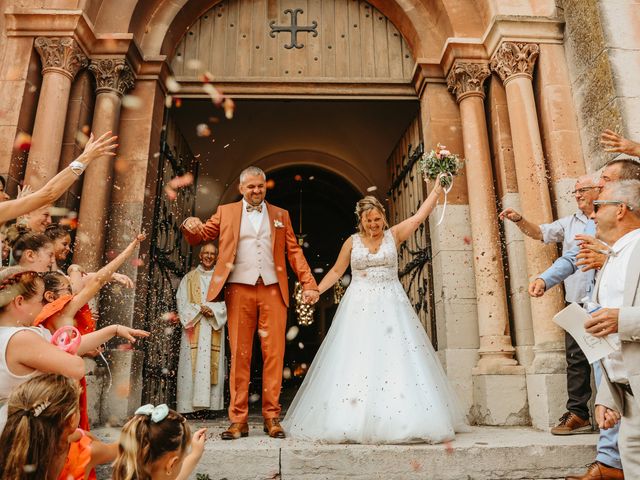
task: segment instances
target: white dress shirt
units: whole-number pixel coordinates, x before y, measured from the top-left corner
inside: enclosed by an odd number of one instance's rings
[[[269,215],[267,213],[266,205],[264,201],[260,204],[262,208],[261,213],[256,210],[252,210],[251,212],[247,212],[246,208],[251,205],[247,202],[244,198],[242,199],[243,207],[242,215],[247,215],[249,219],[251,224],[254,228],[256,232],[258,231],[265,215]]]
[[[634,246],[640,239],[640,228],[626,234],[617,241],[612,247],[614,254],[610,256],[602,270],[597,301],[603,308],[619,308],[623,306],[623,300],[627,269]],[[618,350],[602,360],[611,382],[629,384],[628,375],[622,359],[621,342],[617,333],[608,335],[608,340]]]
[[[539,225],[542,235],[542,241],[547,244],[552,243],[562,243],[562,255],[579,245],[575,238],[576,234],[583,234],[589,219],[582,211],[579,210],[572,215],[561,218],[551,223]],[[591,272],[584,272],[578,268],[575,273],[571,275],[564,280],[565,294],[565,300],[570,303],[571,302],[581,303],[589,290],[593,277]]]

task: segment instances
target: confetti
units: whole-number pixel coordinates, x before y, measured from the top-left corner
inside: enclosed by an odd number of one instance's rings
[[[465,244],[469,245],[472,242],[471,237],[467,236],[464,236],[463,240]]]
[[[89,139],[89,138],[85,133],[80,130],[76,133],[77,134],[75,138],[78,144],[81,148],[84,148]]]
[[[260,396],[261,395],[253,393],[255,394],[250,395],[249,400],[250,403],[255,403],[260,400]]]
[[[304,344],[301,342],[299,342],[298,345],[299,349],[304,349]]]
[[[324,272],[324,269],[320,267],[316,268],[315,269],[314,267],[313,272],[316,273],[320,274]]]
[[[299,327],[294,325],[290,327],[286,334],[286,338],[289,342],[290,341],[294,340],[297,336],[299,332]]]
[[[266,338],[268,336],[268,332],[266,330],[262,329],[258,329],[258,335],[262,338]]]
[[[209,126],[205,123],[201,123],[196,126],[196,133],[198,137],[207,137],[211,135],[211,130]]]
[[[275,181],[273,179],[269,179],[268,181],[267,179],[266,185],[267,189],[271,189],[275,188]]]
[[[200,70],[202,67],[202,61],[198,59],[190,59],[186,62],[186,66],[188,69],[195,70]]]
[[[233,119],[235,108],[235,103],[232,99],[228,98],[226,98],[223,103],[223,108],[225,113],[225,117],[229,120]]]
[[[221,92],[212,85],[208,83],[204,83],[202,87],[205,93],[210,97],[212,101],[216,106],[220,106],[223,103],[224,97]]]
[[[32,464],[27,464],[29,465],[24,465],[23,470],[24,473],[32,473],[36,471],[36,465]]]
[[[369,192],[373,192],[377,190],[377,186],[371,186],[366,189],[368,193]]]
[[[122,99],[122,107],[125,108],[129,109],[136,110],[142,107],[144,105],[143,104],[142,100],[138,97],[134,95],[125,95]]]
[[[19,150],[26,152],[30,151],[31,143],[31,135],[23,132],[19,132],[16,136],[14,142],[14,149]]]
[[[285,367],[283,370],[283,378],[287,380],[291,378],[292,374],[291,370],[289,367]]]
[[[184,175],[175,177],[169,181],[165,187],[165,193],[168,199],[172,201],[176,199],[178,190],[192,184],[194,180],[193,174],[189,172]]]
[[[144,265],[144,261],[140,258],[133,258],[135,259],[131,259],[130,263],[135,267],[140,267]]]
[[[167,95],[165,98],[165,107],[167,108],[171,108],[173,103],[173,98],[171,95]]]
[[[169,92],[176,93],[174,92],[178,92],[182,89],[181,88],[180,84],[174,79],[176,78],[169,76],[166,80],[165,84]]]
[[[301,182],[302,180],[302,176],[299,174],[297,174],[294,176],[294,180],[297,182]]]
[[[116,159],[114,163],[114,170],[118,173],[125,173],[128,169],[128,162],[121,157],[116,158]]]

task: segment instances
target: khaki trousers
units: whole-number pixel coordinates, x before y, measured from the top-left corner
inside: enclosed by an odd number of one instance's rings
[[[624,395],[625,404],[624,413],[621,420],[618,442],[625,479],[640,479],[640,408],[637,398],[625,392]]]
[[[232,423],[246,423],[248,419],[248,408],[251,359],[255,331],[259,329],[263,361],[262,394],[262,414],[265,419],[278,418],[281,410],[279,399],[281,389],[285,346],[285,335],[287,316],[287,308],[283,301],[278,284],[268,285],[250,285],[230,283],[225,286],[225,300],[227,308],[227,323],[231,355],[230,378],[230,394],[229,417]]]

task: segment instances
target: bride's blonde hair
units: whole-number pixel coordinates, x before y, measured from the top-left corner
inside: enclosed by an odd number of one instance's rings
[[[357,217],[358,225],[358,229],[361,234],[366,233],[362,224],[362,216],[373,210],[377,210],[383,218],[384,224],[384,229],[388,229],[389,225],[386,216],[385,209],[381,202],[374,196],[368,195],[362,199],[357,202],[356,206],[355,213]]]

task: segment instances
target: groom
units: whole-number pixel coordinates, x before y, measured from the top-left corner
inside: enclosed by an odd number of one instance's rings
[[[243,198],[238,202],[219,206],[214,215],[204,224],[196,217],[187,217],[181,228],[186,240],[192,245],[219,239],[219,255],[206,300],[211,301],[224,292],[228,318],[227,322],[231,354],[230,381],[231,396],[229,409],[230,427],[220,435],[224,441],[248,436],[248,392],[253,341],[256,328],[260,330],[263,361],[262,413],[264,418],[264,432],[274,438],[284,438],[285,434],[279,422],[281,407],[279,403],[284,359],[286,322],[289,299],[288,283],[285,255],[303,287],[303,298],[306,303],[315,303],[319,297],[318,288],[295,236],[288,212],[265,202],[266,188],[266,176],[262,170],[252,166],[240,172],[239,190]]]

